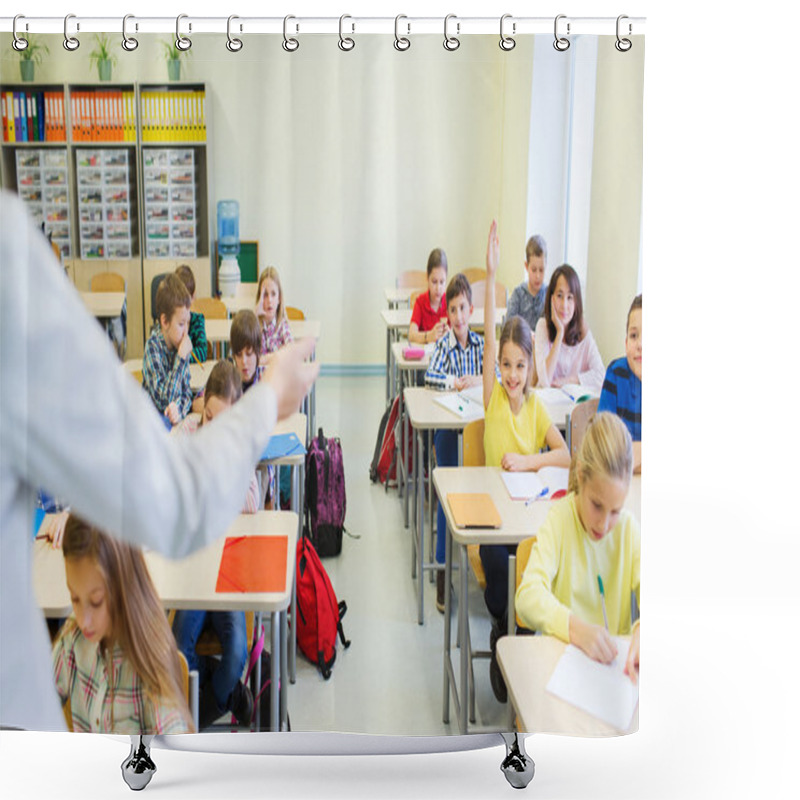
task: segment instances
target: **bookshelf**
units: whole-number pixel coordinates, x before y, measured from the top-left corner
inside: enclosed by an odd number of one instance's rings
[[[188,262],[195,274],[198,297],[211,295],[213,242],[215,213],[208,145],[209,131],[205,84],[176,82],[171,84],[9,84],[0,86],[3,113],[0,173],[3,187],[17,192],[44,229],[60,247],[66,272],[80,291],[88,291],[93,275],[112,270],[125,277],[128,302],[128,357],[141,357],[150,322],[150,285],[153,277]]]

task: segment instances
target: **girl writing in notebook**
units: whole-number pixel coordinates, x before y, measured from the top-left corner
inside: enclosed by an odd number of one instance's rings
[[[248,657],[245,612],[178,610],[173,621],[173,630],[178,647],[186,658],[190,669],[197,670],[200,678],[199,725],[201,729],[211,724],[226,712],[232,712],[239,724],[246,726],[250,725],[253,709],[253,698],[250,688],[240,680]],[[191,414],[174,430],[174,435],[181,435],[195,432],[231,407],[242,395],[242,380],[236,367],[228,361],[220,361],[213,367],[205,388],[203,415]],[[222,650],[220,661],[211,657],[200,657],[195,650],[202,631],[212,629],[218,637]],[[256,476],[254,472],[242,510],[245,513],[256,513],[260,498]]]
[[[262,339],[259,363],[264,364],[269,360],[269,355],[293,340],[288,322],[279,274],[276,268],[271,265],[264,269],[259,277],[257,288],[255,313],[260,322]]]
[[[67,583],[74,611],[64,625],[53,647],[53,666],[57,690],[63,702],[70,700],[72,723],[74,731],[126,734],[159,734],[194,732],[191,718],[183,693],[179,656],[163,610],[140,549],[114,539],[71,514],[66,524],[63,540],[63,552]]]
[[[589,424],[571,469],[567,496],[555,502],[539,531],[515,599],[517,613],[528,628],[552,635],[575,645],[596,661],[610,664],[618,653],[612,636],[631,634],[631,640],[625,670],[633,682],[637,681],[639,662],[639,623],[631,624],[631,592],[635,591],[638,602],[640,586],[640,532],[637,520],[623,507],[629,488],[633,466],[633,449],[631,437],[623,422],[611,412],[600,412]]]
[[[533,360],[531,332],[526,321],[517,315],[508,319],[502,329],[498,352],[500,383],[495,376],[495,282],[499,260],[499,241],[497,235],[497,222],[493,221],[490,229],[486,260],[485,338],[482,376],[485,413],[484,447],[487,466],[499,466],[509,471],[537,470],[545,466],[569,467],[569,453],[562,435],[552,423],[544,406],[532,390]],[[504,618],[507,610],[508,554],[515,551],[515,546],[497,545],[480,545],[480,555],[486,578],[485,601],[495,620],[491,641],[493,655],[490,670],[493,688],[498,699],[505,703],[505,685],[494,655],[496,638],[505,628]]]
[[[429,255],[427,266],[427,291],[420,294],[415,302],[409,327],[408,338],[409,342],[419,344],[435,342],[448,330],[445,294],[447,278],[447,258],[445,252],[439,248],[435,248]]]
[[[599,393],[602,386],[605,370],[597,345],[584,319],[580,282],[576,272],[569,264],[563,264],[555,270],[549,283],[544,306],[544,313],[537,323],[534,336],[535,364],[539,387],[560,387],[570,384],[577,384]]]

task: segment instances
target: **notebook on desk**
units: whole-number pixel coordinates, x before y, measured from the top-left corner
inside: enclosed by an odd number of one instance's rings
[[[490,495],[485,493],[449,493],[446,498],[452,512],[455,525],[460,528],[499,528],[502,524],[502,520]]]

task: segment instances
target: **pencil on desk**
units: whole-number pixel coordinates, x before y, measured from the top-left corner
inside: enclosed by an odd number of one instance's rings
[[[200,367],[202,372],[204,372],[204,366],[202,362],[200,362],[197,356],[194,351],[193,349],[191,352],[191,356]]]

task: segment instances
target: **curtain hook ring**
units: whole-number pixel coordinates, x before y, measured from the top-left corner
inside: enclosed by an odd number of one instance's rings
[[[402,19],[408,20],[406,15],[402,14],[395,17],[395,36],[394,47],[399,51],[405,51],[409,49],[411,45],[410,39],[406,37],[400,37],[399,32],[399,21]],[[407,22],[408,33],[410,36],[410,23]]]
[[[63,47],[70,52],[77,50],[80,45],[80,41],[75,37],[68,35],[68,23],[70,19],[76,19],[76,14],[66,14],[64,21],[64,38]],[[76,30],[79,30],[79,24],[76,23]]]
[[[25,19],[24,15],[19,14],[14,16],[12,25],[13,41],[12,45],[15,51],[21,52],[28,48],[29,43],[27,39],[18,35],[17,30],[17,22],[21,19]],[[27,23],[26,28],[27,30]]]
[[[236,15],[232,15],[228,17],[227,24],[227,38],[226,47],[231,52],[237,52],[241,50],[243,46],[242,40],[231,36],[231,22],[236,19],[240,18]]]
[[[560,52],[563,52],[569,49],[571,43],[568,38],[559,36],[558,28],[559,20],[563,19],[567,19],[566,15],[560,14],[555,17],[554,26],[554,37],[555,39],[553,44],[554,48]],[[570,31],[570,23],[567,21],[566,30],[566,34],[569,35]]]
[[[623,19],[629,19],[628,15],[619,15],[616,21],[616,37],[615,48],[620,52],[628,52],[632,47],[632,43],[630,39],[626,38],[621,38],[620,33],[620,24]],[[628,23],[628,35],[632,34],[632,27],[630,23]]]
[[[343,51],[349,51],[353,50],[355,43],[354,39],[350,37],[343,37],[343,24],[346,19],[353,20],[350,14],[343,14],[339,20],[339,39],[338,46]],[[351,22],[353,34],[355,31],[355,23]]]
[[[187,51],[192,47],[192,40],[182,35],[180,31],[180,24],[182,19],[188,18],[188,14],[179,14],[176,19],[176,36],[175,45],[178,50],[182,52]],[[189,28],[191,32],[191,23]]]
[[[444,24],[444,38],[443,45],[446,50],[452,52],[458,49],[460,45],[460,41],[457,36],[460,31],[460,23],[456,21],[456,36],[450,36],[448,32],[449,22],[452,19],[457,19],[456,14],[449,14],[445,17]]]
[[[282,44],[283,49],[288,52],[295,52],[299,47],[299,40],[288,36],[288,24],[289,20],[294,20],[297,18],[291,15],[287,15],[284,19],[283,28],[283,38],[284,40]],[[299,25],[297,29],[299,30]]]
[[[127,23],[129,19],[134,19],[134,15],[130,14],[126,14],[123,18],[122,27],[122,47],[125,51],[130,52],[136,50],[138,46],[138,41],[136,38],[127,36]],[[138,23],[135,28],[138,30]]]
[[[506,19],[512,19],[512,14],[504,14],[500,20],[500,38],[499,47],[503,50],[507,52],[514,49],[516,42],[512,36],[507,36],[504,31],[504,27]],[[514,22],[512,22],[512,33],[516,33],[516,27]]]

